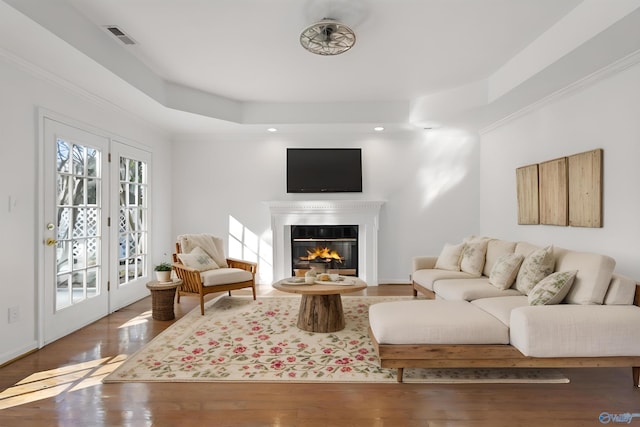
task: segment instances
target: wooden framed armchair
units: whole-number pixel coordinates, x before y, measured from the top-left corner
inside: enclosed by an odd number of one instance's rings
[[[204,298],[206,294],[227,291],[231,294],[231,290],[246,288],[252,288],[254,301],[256,298],[255,279],[257,263],[224,257],[224,243],[222,239],[206,234],[179,235],[176,244],[176,251],[173,255],[173,267],[176,274],[182,281],[177,293],[177,300],[179,304],[181,295],[199,295],[200,301],[201,314],[204,315]]]

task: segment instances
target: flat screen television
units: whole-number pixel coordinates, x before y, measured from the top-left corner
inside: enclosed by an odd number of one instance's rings
[[[287,193],[322,193],[345,192],[362,192],[362,165],[360,148],[287,148]]]

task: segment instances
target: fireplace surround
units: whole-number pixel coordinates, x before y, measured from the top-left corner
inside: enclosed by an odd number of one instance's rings
[[[357,250],[358,268],[358,276],[369,285],[378,285],[378,240],[379,212],[384,201],[336,200],[321,200],[319,201],[273,201],[267,202],[271,213],[271,227],[273,235],[273,255],[274,281],[280,280],[292,275],[293,268],[292,264],[291,233],[291,226],[357,225],[358,246]]]

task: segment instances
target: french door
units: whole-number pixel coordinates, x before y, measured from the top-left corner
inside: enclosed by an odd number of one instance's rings
[[[113,311],[148,295],[146,287],[151,269],[149,250],[150,246],[149,179],[151,155],[147,152],[112,140],[111,152],[112,176],[111,206],[113,205],[111,227],[111,267],[110,306]]]
[[[41,343],[47,344],[104,316],[113,311],[146,295],[145,283],[150,275],[148,248],[148,175],[150,154],[114,141],[109,138],[45,117],[43,133],[43,219],[43,294]]]

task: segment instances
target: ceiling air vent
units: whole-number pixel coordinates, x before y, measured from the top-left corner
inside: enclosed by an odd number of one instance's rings
[[[109,32],[123,43],[127,45],[133,45],[137,43],[119,28],[116,26],[107,26],[106,28]]]

